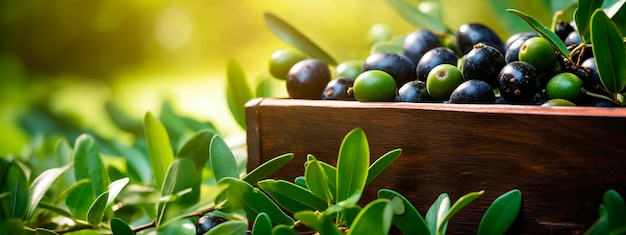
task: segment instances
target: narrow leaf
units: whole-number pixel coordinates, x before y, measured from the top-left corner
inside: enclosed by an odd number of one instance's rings
[[[36,209],[38,204],[48,190],[59,176],[66,171],[72,166],[68,165],[63,167],[49,169],[41,173],[33,182],[29,188],[29,203],[26,214],[26,220],[30,220]]]
[[[337,163],[337,201],[341,201],[348,198],[357,192],[361,192],[364,188],[366,182],[370,160],[370,151],[367,139],[363,130],[359,128],[356,128],[349,132],[344,138],[340,147]]]
[[[39,208],[44,209],[57,214],[63,216],[67,218],[73,218],[71,213],[63,208],[59,207],[59,206],[42,201],[41,201],[38,206]]]
[[[207,235],[211,235],[238,234],[243,234],[246,232],[248,224],[244,221],[233,220],[229,220],[214,227],[204,234]]]
[[[219,135],[215,135],[211,140],[209,151],[209,159],[216,181],[220,181],[221,179],[226,177],[239,178],[239,172],[236,161],[232,152],[229,147],[226,143]]]
[[[74,161],[74,172],[76,180],[89,179],[93,197],[94,198],[107,190],[107,185],[110,183],[95,140],[92,136],[86,134],[82,134],[75,140]]]
[[[604,195],[604,204],[606,208],[607,213],[607,217],[608,227],[610,231],[614,231],[626,226],[626,205],[623,198],[617,191],[613,190],[608,190]]]
[[[504,234],[514,222],[520,210],[522,201],[522,195],[520,189],[514,189],[496,198],[484,214],[479,225],[478,231],[478,235],[493,235]]]
[[[192,160],[195,164],[197,172],[201,174],[203,168],[208,158],[209,154],[209,147],[213,138],[216,134],[214,130],[208,129],[204,129],[194,134],[190,139],[186,141],[179,151],[176,157],[179,158],[186,158]]]
[[[137,148],[132,146],[128,146],[124,144],[117,142],[112,143],[112,148],[116,150],[119,154],[122,157],[126,160],[127,164],[127,170],[132,178],[137,180],[145,184],[151,184],[153,179],[153,172],[150,161],[147,155]]]
[[[336,188],[337,180],[337,168],[327,163],[321,161],[317,161],[323,169],[327,177],[327,181],[330,192],[331,191],[333,198],[337,198],[337,192]]]
[[[328,206],[327,202],[317,197],[313,193],[306,189],[284,180],[268,180],[258,181],[259,187],[276,201],[283,208],[292,213],[305,210],[321,211],[325,210]]]
[[[366,185],[367,185],[373,180],[389,166],[394,161],[399,157],[402,151],[401,149],[395,149],[385,154],[379,158],[369,167],[367,176]]]
[[[242,67],[237,61],[233,60],[229,60],[227,68],[227,93],[226,91],[227,96],[228,106],[231,113],[239,125],[242,129],[246,129],[245,118],[245,104],[254,97],[248,81],[246,77]]]
[[[92,187],[89,182],[85,183],[78,183],[81,182],[86,182],[84,181],[79,181],[73,189],[68,195],[65,202],[74,217],[83,219],[87,217],[87,214],[91,205],[96,198],[93,194]]]
[[[113,235],[133,235],[135,234],[132,229],[126,222],[119,218],[113,218],[110,223],[111,223],[111,228]]]
[[[584,42],[590,42],[591,38],[590,33],[591,18],[595,11],[602,6],[603,0],[578,0],[578,7],[575,13],[574,18],[578,31],[580,35]]]
[[[391,5],[396,12],[407,22],[412,25],[418,28],[422,28],[434,31],[440,32],[451,33],[451,32],[436,15],[432,15],[426,14],[420,10],[417,6],[405,0],[387,0],[387,3]]]
[[[553,48],[563,55],[564,57],[569,58],[569,51],[563,41],[552,31],[547,27],[543,25],[531,16],[524,13],[520,11],[513,9],[507,9],[506,11],[515,15],[522,19],[537,32],[551,44]]]
[[[326,202],[330,203],[334,199],[333,195],[328,186],[328,177],[322,167],[320,163],[316,160],[310,160],[306,166],[305,171],[305,181],[309,190],[316,196]]]
[[[592,15],[591,24],[591,41],[594,46],[593,48],[593,52],[601,82],[610,92],[615,93],[621,92],[626,85],[626,54],[623,39],[617,27],[600,8]]]
[[[268,196],[258,189],[253,187],[245,181],[235,178],[227,177],[220,180],[219,185],[224,186],[228,186],[217,197],[216,201],[222,201],[225,199],[226,202],[221,209],[240,210],[245,210],[247,218],[251,221],[255,219],[258,214],[263,212],[267,214],[274,223],[280,224],[293,225],[294,221],[281,210]]]
[[[167,170],[174,158],[172,149],[167,132],[162,124],[155,119],[151,112],[147,112],[144,118],[144,128],[148,149],[149,157],[154,177],[156,181],[157,189],[161,189]]]
[[[100,223],[101,223],[107,208],[106,206],[108,198],[108,192],[104,192],[104,193],[98,196],[96,200],[92,203],[88,211],[86,221],[91,225],[95,227],[99,227]]]
[[[161,196],[167,196],[176,194],[184,190],[192,188],[199,180],[194,170],[188,170],[191,169],[195,169],[195,164],[190,159],[182,158],[178,158],[173,161],[167,172],[165,180],[162,186]],[[170,218],[172,214],[176,215],[178,211],[181,207],[192,205],[196,203],[199,199],[199,193],[193,192],[184,195],[174,203],[166,202],[160,203],[158,207],[156,225],[158,228]]]
[[[365,206],[357,216],[354,222],[348,231],[347,235],[357,235],[361,234],[378,235],[384,235],[388,234],[391,227],[393,215],[392,209],[387,206],[390,200],[386,199],[376,199]]]
[[[400,215],[395,215],[393,219],[393,223],[405,234],[430,234],[429,228],[423,218],[409,200],[400,194],[394,191],[387,189],[382,189],[378,191],[378,198],[400,198],[404,203],[405,212]]]
[[[427,212],[426,217],[426,222],[432,235],[437,235],[438,225],[443,226],[447,226],[447,223],[442,224],[440,225],[439,221],[443,220],[444,217],[450,207],[450,199],[447,193],[442,193],[431,206]]]
[[[480,191],[478,192],[472,192],[465,195],[458,199],[450,208],[445,214],[445,215],[442,220],[438,220],[438,223],[437,228],[438,234],[445,234],[446,228],[448,223],[451,218],[463,208],[476,199],[481,196],[484,192],[485,191]]]
[[[313,211],[301,211],[294,214],[294,218],[296,218],[299,222],[304,224],[309,227],[314,229],[316,231],[320,232],[320,234],[329,235],[340,235],[342,234],[337,228],[331,219],[331,216],[325,213],[317,213]]]
[[[274,158],[268,161],[257,167],[250,172],[245,176],[244,175],[243,180],[253,185],[259,181],[266,178],[286,164],[293,159],[294,155],[293,153],[289,153]]]
[[[361,192],[357,192],[349,198],[345,200],[338,202],[335,204],[327,208],[324,212],[325,214],[329,214],[329,215],[337,213],[342,212],[350,208],[352,208],[359,205],[357,204],[362,194]]]
[[[608,227],[608,220],[605,216],[601,216],[589,227],[590,228],[585,231],[584,235],[603,235],[610,234],[610,231]]]
[[[115,199],[126,185],[130,182],[128,177],[120,179],[119,179],[109,184],[108,189],[109,194],[107,200],[106,206],[107,208],[112,205]]]
[[[254,221],[254,223],[252,229],[252,233],[255,234],[271,234],[272,232],[272,225],[271,221],[269,217],[266,213],[262,212],[260,213],[259,213]]]
[[[305,176],[299,176],[295,178],[294,181],[295,184],[301,187],[308,189],[308,187],[306,185],[306,181],[304,177]]]
[[[336,61],[333,58],[295,28],[282,19],[275,15],[271,13],[266,12],[264,15],[264,19],[266,24],[272,32],[282,40],[291,45],[299,49],[314,58],[319,59],[330,65],[337,65]]]
[[[120,129],[127,132],[138,134],[142,133],[142,124],[139,119],[135,119],[125,112],[122,109],[118,104],[108,99],[105,104],[105,109],[107,112],[109,119]]]
[[[8,164],[5,175],[4,180],[3,187],[1,192],[6,192],[11,193],[1,202],[8,204],[3,207],[8,209],[9,216],[10,218],[21,219],[26,212],[28,205],[28,182],[27,177],[23,169],[14,161]]]

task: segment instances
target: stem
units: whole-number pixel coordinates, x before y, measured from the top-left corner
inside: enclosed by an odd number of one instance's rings
[[[622,106],[621,102],[618,101],[618,100],[602,95],[587,91],[584,92],[584,93],[589,96],[606,100],[610,101],[614,103],[619,106]]]
[[[563,15],[563,11],[556,11],[554,15],[553,15],[551,27],[550,28],[552,32],[555,32],[558,21],[562,16]]]

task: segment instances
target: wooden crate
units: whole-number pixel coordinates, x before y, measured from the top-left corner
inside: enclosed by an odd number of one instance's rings
[[[448,228],[448,234],[475,234],[481,218],[489,204],[498,196],[514,188],[520,189],[524,197],[521,214],[511,230],[512,234],[582,234],[598,217],[598,209],[605,191],[612,188],[626,196],[626,108],[566,107],[517,106],[509,105],[459,105],[424,103],[365,103],[353,101],[334,101],[279,99],[264,98],[250,101],[246,106],[246,116],[249,160],[247,168],[252,169],[265,161],[285,153],[295,153],[295,159],[271,177],[290,180],[302,175],[307,154],[312,154],[320,160],[335,165],[341,141],[350,130],[361,126],[368,138],[373,160],[396,147],[403,150],[402,155],[367,188],[363,201],[367,202],[374,198],[378,189],[387,188],[395,190],[406,196],[423,215],[441,192],[449,193],[452,201],[469,192],[485,190],[483,196],[470,204],[452,219]]]

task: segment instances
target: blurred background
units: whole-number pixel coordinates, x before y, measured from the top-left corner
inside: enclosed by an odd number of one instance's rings
[[[385,24],[398,36],[418,29],[402,19],[385,0],[263,0],[216,1],[212,0],[146,0],[126,1],[104,0],[69,0],[59,1],[27,0],[19,1],[1,0],[0,5],[0,148],[0,155],[19,152],[30,137],[18,121],[34,113],[30,107],[37,107],[81,128],[93,129],[104,136],[124,138],[123,134],[116,131],[106,113],[105,107],[106,101],[115,101],[130,117],[140,120],[147,111],[158,113],[162,103],[167,100],[177,112],[196,119],[213,123],[225,134],[244,132],[236,124],[228,110],[225,92],[226,64],[232,58],[242,65],[248,78],[253,85],[262,77],[267,75],[267,60],[273,51],[291,47],[272,34],[263,21],[263,12],[270,12],[290,23],[328,52],[338,61],[366,57],[371,49],[366,37],[373,24]],[[561,3],[551,1],[441,0],[434,3],[443,10],[443,20],[452,31],[465,22],[481,22],[493,28],[504,39],[519,30],[530,30],[523,22],[503,11],[507,8],[516,8],[529,13],[545,24],[549,24],[553,12]],[[276,80],[274,96],[284,97],[286,93],[283,83]],[[420,6],[420,1],[406,0]]]

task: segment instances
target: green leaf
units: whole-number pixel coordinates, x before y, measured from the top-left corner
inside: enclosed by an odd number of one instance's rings
[[[58,235],[58,233],[54,232],[54,231],[42,228],[36,228],[35,231],[35,235]]]
[[[2,202],[3,207],[8,209],[9,217],[10,218],[22,219],[25,214],[28,206],[28,197],[29,193],[28,188],[28,180],[26,175],[23,169],[19,166],[14,159],[7,167],[1,192],[7,192],[11,194],[6,196]]]
[[[192,188],[199,180],[195,171],[188,169],[195,169],[195,165],[192,160],[184,158],[178,158],[173,161],[168,170],[161,192],[161,196],[167,196],[176,194],[184,190]],[[169,202],[167,201],[159,204],[157,214],[156,227],[158,228],[170,218],[172,218],[172,215],[176,216],[182,207],[193,205],[199,200],[199,192],[193,192],[181,196],[175,203]]]
[[[614,231],[626,226],[626,205],[621,195],[616,191],[611,189],[606,191],[604,195],[604,204],[606,208],[607,213],[607,217],[608,227],[610,231]]]
[[[361,128],[355,128],[345,136],[340,147],[337,163],[337,201],[345,200],[357,192],[361,192],[364,188],[366,182],[370,160],[370,151],[367,139],[364,132]],[[307,181],[309,180],[307,176]]]
[[[349,229],[347,235],[351,235],[353,234],[357,235],[361,234],[376,235],[387,235],[391,227],[393,215],[392,208],[388,206],[390,200],[386,199],[377,199],[367,204],[360,212],[351,227]]]
[[[135,235],[135,234],[132,229],[126,222],[119,218],[113,218],[110,223],[111,223],[111,230],[113,234],[114,235]]]
[[[163,234],[170,235],[168,234],[185,235],[196,235],[195,226],[193,222],[191,220],[187,219],[178,219],[158,229],[156,234]]]
[[[187,130],[185,124],[181,119],[181,118],[175,111],[170,102],[166,100],[162,104],[160,112],[159,119],[162,124],[167,132],[169,139],[172,143],[178,143],[185,134]]]
[[[325,172],[318,160],[313,159],[308,161],[305,170],[305,180],[307,187],[314,195],[328,203],[329,203],[334,199],[332,193],[329,188],[328,183],[328,177]],[[309,157],[313,157],[310,154]]]
[[[122,157],[126,160],[127,166],[127,170],[132,179],[137,180],[145,184],[151,184],[153,177],[153,171],[149,169],[151,169],[151,165],[147,155],[143,153],[135,147],[126,145],[118,142],[112,143],[112,148],[116,150],[119,154]]]
[[[328,206],[327,202],[314,195],[311,191],[284,180],[273,180],[269,179],[258,182],[259,187],[268,194],[283,208],[292,213],[305,210],[321,211],[325,210]]]
[[[328,214],[332,214],[341,212],[353,207],[357,206],[358,203],[360,198],[361,198],[362,192],[357,192],[349,198],[345,200],[337,202],[336,204],[332,205],[325,210],[324,213]]]
[[[271,234],[274,235],[298,235],[298,233],[297,232],[293,230],[293,226],[283,225],[277,225],[277,226],[273,228]]]
[[[70,168],[71,168],[71,164],[63,167],[49,169],[41,173],[33,182],[29,188],[29,195],[28,199],[29,204],[26,212],[26,216],[25,220],[30,220],[36,209],[40,201],[48,190],[59,176]]]
[[[427,212],[425,219],[430,231],[432,235],[437,235],[437,231],[439,231],[438,227],[441,226],[447,227],[447,223],[442,224],[438,221],[442,221],[450,207],[450,199],[447,193],[442,193],[431,206]]]
[[[258,189],[253,187],[245,181],[235,178],[227,177],[220,180],[219,185],[228,186],[217,197],[216,202],[225,201],[226,202],[221,209],[232,210],[238,210],[242,209],[245,210],[247,218],[251,221],[255,219],[258,214],[263,212],[267,214],[274,223],[280,224],[293,225],[294,221],[281,210],[268,196]]]
[[[214,227],[204,234],[207,235],[222,235],[229,234],[236,235],[243,234],[246,232],[248,224],[244,221],[233,220],[229,220]]]
[[[105,109],[107,112],[109,119],[120,129],[127,132],[133,133],[138,135],[143,132],[142,122],[138,119],[135,119],[122,110],[122,108],[116,103],[108,99],[105,104]]]
[[[447,226],[448,223],[451,218],[463,208],[476,199],[481,196],[484,192],[485,191],[481,191],[477,192],[472,192],[465,195],[458,199],[450,208],[445,214],[445,215],[442,220],[438,220],[437,229],[438,234],[445,234]]]
[[[252,229],[252,233],[255,234],[271,234],[272,232],[272,225],[271,220],[267,214],[263,212],[262,212],[257,215],[257,216],[254,221],[254,223]]]
[[[92,197],[94,198],[106,191],[109,180],[99,152],[97,144],[94,138],[87,134],[82,134],[75,140],[75,148],[73,157],[74,159],[74,172],[76,180],[89,179],[90,181],[89,187],[92,193]]]
[[[453,33],[445,26],[440,18],[441,13],[435,14],[427,14],[421,11],[416,5],[409,2],[405,0],[387,0],[387,2],[400,16],[404,18],[404,20],[415,27],[420,28],[427,29],[432,31],[448,33]]]
[[[209,129],[204,129],[197,132],[188,140],[184,144],[178,152],[176,158],[186,158],[192,160],[195,164],[197,173],[201,173],[204,166],[208,158],[209,154],[209,146],[211,145],[211,141],[216,134],[213,130]]]
[[[268,161],[257,167],[243,177],[243,180],[253,185],[259,181],[266,178],[286,164],[293,159],[294,155],[293,153],[289,153],[274,158]]]
[[[63,216],[67,218],[73,218],[71,213],[63,208],[59,207],[59,206],[42,201],[41,201],[38,206],[39,208],[44,209],[57,214]]]
[[[216,181],[220,181],[223,178],[230,177],[235,178],[239,178],[239,172],[236,161],[232,152],[229,147],[225,142],[219,135],[215,135],[211,140],[211,143],[209,149],[209,158],[210,164],[214,174]]]
[[[122,178],[115,181],[110,184],[109,183],[108,190],[109,194],[107,200],[106,206],[107,208],[112,205],[115,199],[120,193],[125,186],[129,183],[129,179],[127,176],[126,178]]]
[[[337,62],[333,58],[295,28],[282,19],[275,15],[271,13],[266,12],[264,15],[264,19],[266,24],[272,32],[282,40],[291,45],[299,49],[314,58],[319,59],[330,65],[337,65]]]
[[[323,169],[327,177],[327,181],[330,192],[331,191],[333,198],[337,198],[337,192],[336,188],[337,180],[337,168],[327,163],[321,161],[317,161]]]
[[[241,128],[246,129],[245,118],[245,104],[250,100],[254,98],[252,91],[248,83],[249,83],[241,66],[237,61],[231,59],[228,63],[227,70],[227,96],[228,106],[231,113]]]
[[[307,184],[306,186],[306,181],[304,177],[305,176],[299,176],[295,178],[294,181],[295,184],[301,187],[308,189]]]
[[[395,149],[385,154],[379,158],[369,167],[367,176],[366,185],[367,185],[373,180],[389,166],[394,161],[399,157],[402,151],[401,149]]]
[[[596,61],[598,74],[602,83],[610,92],[615,93],[621,92],[626,85],[626,55],[626,51],[622,36],[616,26],[600,8],[592,15],[591,22],[591,41],[594,46],[593,51],[594,57]]]
[[[478,235],[491,235],[504,234],[514,222],[521,208],[522,198],[522,192],[518,189],[514,189],[496,198],[484,214],[479,225],[478,231]]]
[[[151,112],[147,112],[144,118],[144,128],[146,140],[147,141],[148,153],[154,177],[156,181],[157,189],[161,190],[165,176],[169,166],[172,162],[174,158],[173,152],[167,132],[162,124],[155,119]]]
[[[569,58],[569,51],[563,41],[552,31],[547,27],[543,25],[531,16],[524,13],[520,11],[513,9],[507,9],[506,11],[515,15],[522,19],[537,32],[551,44],[553,48],[563,55],[564,57]]]
[[[603,235],[610,234],[610,232],[608,226],[608,220],[606,216],[600,216],[589,228],[587,231],[585,231],[584,235]]]
[[[385,198],[389,199],[393,197],[402,199],[404,203],[405,212],[400,215],[394,215],[393,222],[404,234],[430,234],[429,228],[423,218],[409,200],[400,194],[394,191],[387,189],[382,189],[378,191],[378,198]]]
[[[400,37],[395,37],[391,39],[388,41],[380,41],[375,43],[370,49],[370,54],[380,53],[385,52],[389,52],[401,54],[403,51],[403,46],[406,35],[404,35]]]
[[[85,183],[85,181],[80,181],[72,187],[74,188],[68,195],[65,202],[72,214],[76,218],[86,218],[90,207],[93,202],[96,198],[93,194],[92,187],[89,182]]]
[[[574,18],[579,34],[584,42],[590,42],[591,38],[590,34],[591,20],[592,16],[597,9],[601,7],[604,0],[578,0],[578,7],[575,13]]]
[[[95,227],[99,227],[100,223],[101,223],[107,208],[106,206],[108,198],[109,193],[108,192],[104,192],[104,193],[98,196],[96,200],[92,203],[88,211],[86,221],[91,225]]]
[[[61,137],[58,141],[55,147],[55,155],[60,166],[73,164],[73,160],[72,158],[73,154],[73,150],[67,139]],[[61,178],[62,186],[60,187],[64,188],[68,187],[76,182],[73,172],[68,172],[61,174]]]
[[[295,218],[300,222],[324,235],[340,235],[342,234],[335,225],[332,220],[332,216],[326,213],[317,213],[313,211],[301,211],[294,214],[294,218]]]

